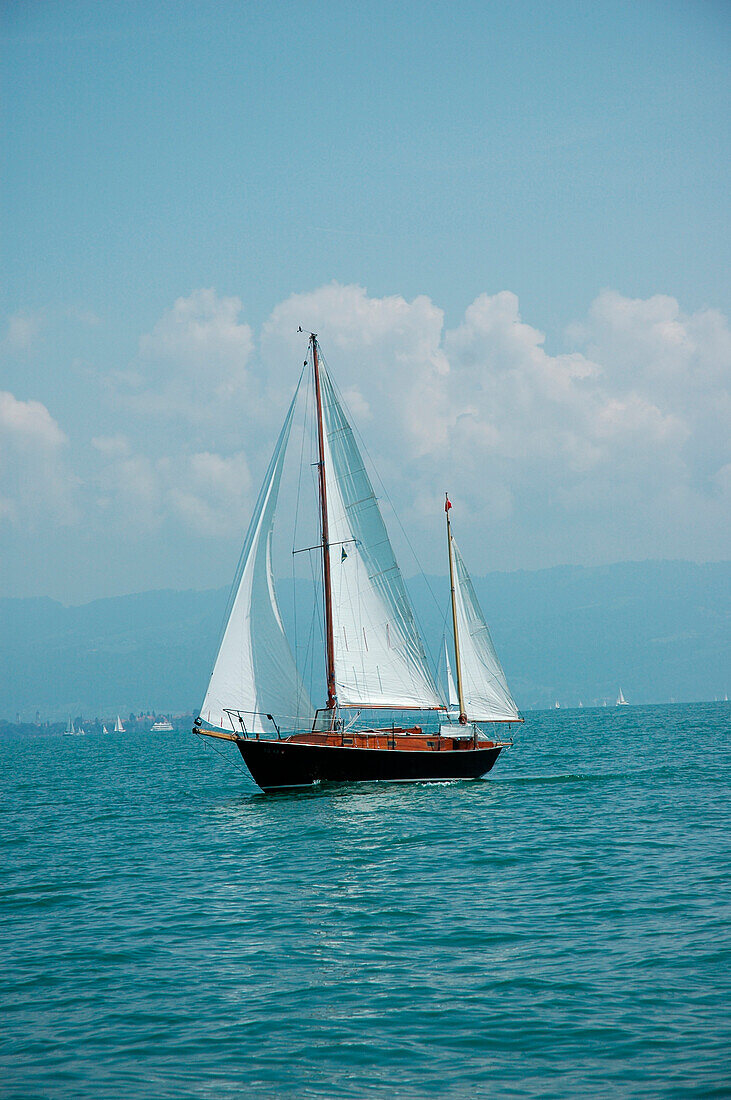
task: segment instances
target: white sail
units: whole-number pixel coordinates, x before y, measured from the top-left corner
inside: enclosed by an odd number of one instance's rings
[[[445,653],[446,673],[448,693],[449,710],[456,710],[459,714],[459,702],[457,690],[454,681],[449,656],[447,640],[445,638],[444,649]]]
[[[456,543],[452,536],[452,549],[454,565],[455,596],[462,682],[466,713],[470,721],[507,721],[519,719],[519,712],[509,690],[503,669],[498,658],[485,620],[481,610],[470,578]]]
[[[321,371],[325,444],[325,468],[331,561],[335,679],[338,705],[348,707],[415,708],[444,708],[444,703],[429,670],[404,583],[364,464],[350,427],[326,370]]]
[[[269,466],[246,537],[234,586],[229,616],[200,714],[203,720],[214,726],[232,728],[227,710],[241,710],[246,732],[272,732],[274,727],[266,715],[270,713],[279,724],[292,728],[298,721],[311,722],[314,710],[296,666],[284,629],[276,598],[271,562],[271,541],[278,493],[284,458],[297,397],[296,393],[291,405]]]
[[[125,730],[118,713],[116,720],[114,728],[114,732],[125,732]]]

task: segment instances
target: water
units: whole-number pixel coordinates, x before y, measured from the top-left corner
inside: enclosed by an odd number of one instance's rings
[[[729,1096],[728,755],[731,708],[725,704],[530,714],[513,747],[485,781],[447,785],[365,786],[265,797],[229,763],[188,735],[2,741],[2,846],[0,1092],[4,1097],[200,1098]]]

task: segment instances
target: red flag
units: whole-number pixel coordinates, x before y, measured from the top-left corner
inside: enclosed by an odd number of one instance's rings
[[[448,496],[446,496],[445,509],[445,513],[449,511],[452,507],[452,505],[450,501],[449,500]]]

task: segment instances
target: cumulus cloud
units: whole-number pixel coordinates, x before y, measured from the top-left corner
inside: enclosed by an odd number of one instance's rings
[[[197,289],[186,297],[178,298],[171,309],[159,319],[151,331],[140,338],[138,360],[116,379],[118,391],[129,408],[140,414],[180,421],[205,421],[207,428],[213,423],[223,429],[247,408],[259,405],[259,379],[248,369],[254,346],[251,327],[240,320],[242,305],[237,297],[219,297],[213,289]]]
[[[208,452],[153,457],[112,448],[100,448],[110,459],[97,473],[97,504],[103,513],[113,512],[118,519],[134,531],[157,529],[166,525],[180,526],[204,537],[217,537],[232,530],[239,534],[246,523],[251,502],[250,496],[251,480],[247,458],[241,451],[227,456]]]
[[[450,369],[441,341],[443,326],[443,312],[427,296],[420,296],[409,302],[401,296],[371,298],[363,287],[333,283],[310,293],[294,295],[276,307],[263,327],[261,342],[263,363],[270,373],[279,368],[280,377],[286,364],[300,362],[304,344],[298,326],[318,332],[324,355],[331,365],[349,406],[356,415],[375,419],[379,424],[394,423],[395,402],[400,402],[400,412],[396,418],[400,426],[407,425],[411,447],[418,454],[431,446],[418,420],[430,406],[438,406],[442,401],[445,377]],[[415,408],[413,397],[418,392],[420,409]]]
[[[76,517],[73,499],[76,480],[68,470],[62,456],[62,450],[67,442],[66,436],[45,405],[35,400],[22,401],[7,391],[0,393],[0,522],[4,519],[16,525],[34,529],[40,520],[68,523]]]
[[[686,315],[674,298],[658,295],[646,300],[625,298],[613,291],[603,291],[592,304],[587,321],[570,331],[603,366],[607,387],[629,390],[644,396],[685,429],[685,439],[676,439],[689,478],[700,487],[709,488],[719,469],[728,458],[729,430],[731,419],[731,332],[724,316],[716,310],[705,309]]]
[[[205,288],[178,299],[139,342],[139,351],[114,393],[125,409],[124,433],[95,434],[87,451],[94,472],[87,474],[87,522],[114,511],[132,531],[167,526],[238,539],[304,358],[308,339],[297,327],[318,332],[323,353],[391,497],[428,568],[443,570],[443,554],[435,549],[444,489],[451,491],[455,518],[476,569],[661,556],[718,557],[727,555],[731,481],[728,425],[731,420],[731,335],[726,317],[709,308],[688,314],[669,295],[633,300],[611,290],[599,294],[583,319],[568,327],[560,346],[550,347],[543,333],[522,317],[518,298],[509,291],[478,295],[455,326],[446,328],[443,311],[429,297],[371,296],[362,286],[332,283],[279,303],[262,327],[258,347],[239,300]],[[17,516],[18,484],[8,493],[8,455],[21,456],[38,492],[63,468],[64,433],[42,404],[0,397],[0,450],[5,514]]]
[[[367,426],[368,444],[402,509],[421,529],[435,513],[445,487],[460,499],[476,545],[489,548],[491,562],[583,560],[628,556],[721,555],[728,551],[724,469],[729,460],[731,343],[726,318],[709,309],[685,316],[675,299],[663,296],[637,301],[607,290],[598,296],[585,320],[568,330],[568,350],[550,353],[543,334],[522,319],[516,295],[506,291],[478,296],[455,329],[444,329],[442,312],[427,298],[370,298],[363,288],[332,285],[287,300],[275,309],[261,333],[264,362],[295,360],[297,323],[315,330],[355,413],[362,407],[374,414]],[[505,541],[526,543],[506,554]]]

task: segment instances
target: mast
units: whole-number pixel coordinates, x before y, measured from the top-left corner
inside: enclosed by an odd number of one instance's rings
[[[445,509],[448,545],[450,581],[455,661],[455,667],[459,707],[459,723],[463,725],[467,724],[467,718],[464,700],[459,642],[454,577],[451,528],[449,515],[449,511],[452,506],[447,494],[445,492]]]
[[[336,697],[334,655],[333,624],[330,551],[325,470],[324,435],[317,336],[313,332],[310,336],[310,343],[313,359],[314,382],[317,412],[319,463],[319,493],[321,516],[324,600],[325,610],[326,667],[327,681],[327,710],[334,711],[337,705]]]

